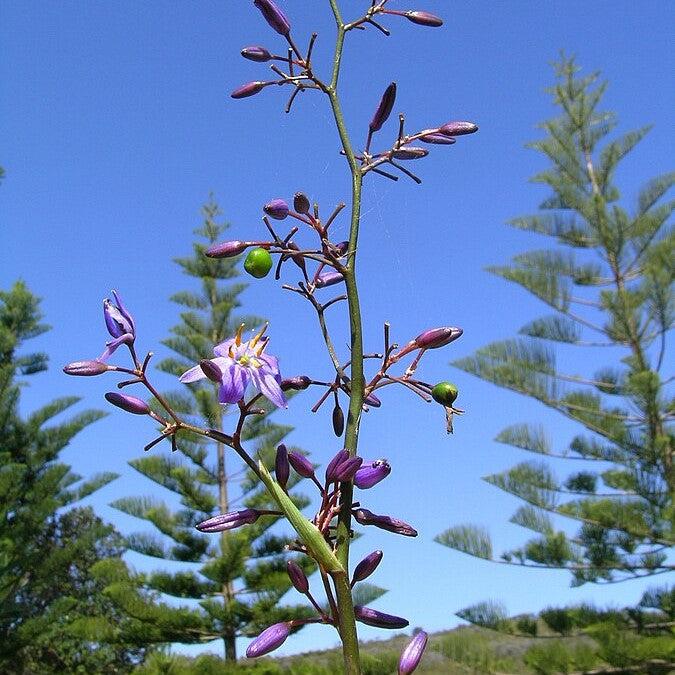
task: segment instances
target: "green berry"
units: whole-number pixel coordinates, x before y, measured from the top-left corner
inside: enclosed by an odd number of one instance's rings
[[[252,276],[256,278],[264,278],[269,272],[273,263],[270,253],[266,249],[258,247],[251,250],[246,257],[244,264],[244,269]]]
[[[438,403],[445,406],[452,406],[458,395],[458,389],[454,384],[447,382],[440,382],[433,387],[431,391],[432,398]]]

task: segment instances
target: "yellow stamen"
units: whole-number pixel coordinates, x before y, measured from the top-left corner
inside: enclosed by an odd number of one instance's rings
[[[242,342],[242,333],[245,326],[244,322],[239,327],[236,334],[235,339],[236,346],[240,346]]]
[[[258,342],[263,336],[266,331],[269,324],[266,322],[260,331],[254,336],[250,342],[250,348],[254,348]]]

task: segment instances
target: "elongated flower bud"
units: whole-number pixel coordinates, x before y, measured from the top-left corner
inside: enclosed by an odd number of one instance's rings
[[[366,396],[364,400],[364,404],[373,407],[378,408],[381,406],[381,402],[379,398],[374,394],[372,393]]]
[[[135,338],[135,321],[122,302],[118,293],[114,289],[112,292],[115,303],[106,298],[103,303],[104,314],[104,318],[108,331],[113,338],[118,338],[124,335],[130,335]]]
[[[246,59],[258,62],[266,62],[272,59],[272,54],[265,48],[261,46],[249,46],[241,50],[241,55]]]
[[[259,657],[269,653],[280,647],[290,634],[291,627],[289,622],[282,622],[273,625],[264,630],[261,634],[250,643],[246,651],[246,657],[251,658]]]
[[[294,196],[294,210],[299,213],[304,214],[308,214],[310,211],[310,207],[311,207],[309,199],[304,193],[300,192],[296,192]]]
[[[63,369],[63,372],[70,375],[79,376],[94,376],[99,375],[111,369],[111,368],[101,361],[93,360],[86,360],[84,361],[78,361],[67,364]]]
[[[409,625],[408,619],[384,613],[368,607],[360,606],[355,606],[354,611],[357,620],[367,625],[387,629],[397,629],[404,628]]]
[[[292,390],[304,390],[308,388],[311,384],[311,379],[305,375],[301,375],[290,378],[282,379],[280,386],[283,391]]]
[[[380,550],[376,550],[369,554],[359,562],[354,570],[352,578],[352,584],[366,579],[374,572],[381,562],[383,557],[383,552]]]
[[[270,217],[277,220],[283,220],[289,215],[289,207],[285,200],[279,198],[275,198],[263,206],[263,211]]]
[[[423,142],[431,144],[435,144],[448,145],[456,143],[456,139],[450,136],[447,136],[440,133],[430,133],[422,136],[418,139]]]
[[[440,127],[439,132],[444,135],[451,136],[457,136],[475,133],[478,129],[477,125],[471,122],[465,121],[452,121]]]
[[[329,483],[335,482],[337,480],[336,475],[336,471],[337,467],[349,458],[349,452],[345,449],[341,449],[333,458],[327,466],[325,474],[326,482]]]
[[[417,347],[425,349],[433,349],[443,347],[459,338],[463,333],[462,328],[452,327],[441,327],[432,329],[425,331],[416,337],[414,341]]]
[[[383,515],[377,515],[366,509],[361,508],[354,511],[354,517],[361,525],[373,525],[381,529],[405,536],[415,537],[418,533],[412,526],[398,519]]]
[[[443,20],[440,18],[430,13],[423,11],[409,11],[405,13],[405,17],[412,22],[416,24],[428,27],[439,27],[443,25]]]
[[[259,81],[251,81],[237,88],[230,94],[231,98],[238,99],[249,97],[258,93],[269,84],[269,82]]]
[[[362,457],[351,457],[346,460],[336,467],[335,472],[336,479],[341,482],[346,482],[351,481],[363,462]]]
[[[396,98],[396,83],[392,82],[386,89],[374,114],[369,126],[371,133],[379,131],[390,115]]]
[[[307,577],[301,567],[293,560],[289,560],[287,563],[287,571],[291,582],[297,591],[305,595],[309,589],[309,583]]]
[[[262,513],[255,509],[243,509],[219,515],[198,523],[195,527],[201,531],[207,533],[219,532],[234,529],[244,525],[255,523]]]
[[[140,415],[146,415],[150,413],[150,408],[146,402],[138,398],[116,392],[109,392],[105,394],[106,400],[110,403],[129,413]]]
[[[403,146],[400,148],[393,151],[392,155],[395,159],[404,160],[410,160],[422,158],[428,155],[429,151],[425,148],[410,146]]]
[[[343,275],[339,272],[335,270],[329,270],[331,271],[322,272],[317,279],[315,284],[317,288],[322,288],[330,286],[335,285],[344,281]]]
[[[254,5],[259,9],[270,26],[278,33],[285,36],[289,34],[290,30],[290,23],[283,13],[272,0],[254,0]]]
[[[355,486],[361,489],[367,489],[371,488],[388,476],[391,472],[391,467],[386,459],[381,459],[363,464],[356,473],[354,479]]]
[[[311,478],[314,474],[314,468],[311,462],[303,455],[294,451],[288,452],[288,460],[295,471],[303,478]]]
[[[402,652],[399,663],[398,670],[398,675],[410,675],[416,669],[420,662],[427,644],[428,636],[426,632],[420,631],[415,635]]]
[[[343,411],[337,402],[336,403],[332,413],[332,424],[335,435],[338,437],[342,436],[344,429],[345,420]]]
[[[240,254],[249,247],[252,243],[237,240],[233,240],[213,245],[205,251],[205,256],[212,258],[227,258],[236,256]]]
[[[287,485],[290,474],[290,466],[287,449],[284,444],[280,444],[277,448],[275,462],[275,475],[277,483],[284,489]]]
[[[208,379],[214,382],[221,382],[223,378],[223,374],[219,367],[212,361],[207,359],[203,359],[198,363],[201,369]]]

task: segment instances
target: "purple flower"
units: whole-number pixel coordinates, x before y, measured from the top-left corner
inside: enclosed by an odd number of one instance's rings
[[[333,458],[327,466],[326,468],[325,477],[327,483],[331,483],[336,481],[336,471],[339,466],[340,465],[349,458],[349,452],[345,449],[341,449]]]
[[[360,606],[355,606],[354,609],[357,620],[367,625],[387,629],[397,629],[404,628],[409,625],[409,621],[403,618],[378,611],[368,607]]]
[[[400,658],[398,670],[398,675],[410,675],[416,669],[420,662],[427,644],[428,636],[423,630],[416,634],[403,651]]]
[[[363,461],[362,457],[350,457],[340,464],[335,469],[335,480],[342,482],[346,482],[351,481],[361,465],[362,465]]]
[[[218,244],[214,244],[205,251],[205,256],[212,258],[227,258],[236,256],[242,253],[247,248],[252,245],[250,242],[245,242],[237,240],[233,240]]]
[[[219,532],[234,529],[247,524],[252,524],[256,522],[261,514],[258,510],[252,509],[244,509],[219,515],[203,521],[196,525],[196,528],[202,532],[211,533]]]
[[[288,461],[295,471],[303,478],[311,478],[314,474],[314,466],[305,456],[295,451],[288,452]]]
[[[249,645],[246,651],[247,658],[253,658],[265,655],[278,648],[289,636],[291,627],[289,622],[283,622],[274,624],[266,629],[254,640]]]
[[[372,574],[379,565],[383,557],[383,552],[380,550],[376,550],[371,553],[361,560],[354,570],[352,578],[352,585],[357,582],[364,580]]]
[[[78,361],[67,364],[63,369],[64,373],[77,376],[95,376],[104,373],[112,368],[98,360],[86,360],[84,361]]]
[[[442,19],[428,12],[422,11],[407,11],[404,15],[407,19],[416,24],[428,27],[439,27],[443,25]]]
[[[254,5],[259,9],[270,26],[278,33],[282,35],[288,35],[290,31],[290,23],[283,13],[272,0],[254,0]]]
[[[306,594],[309,589],[309,583],[306,575],[300,566],[294,560],[289,560],[287,563],[287,571],[290,579],[295,589],[302,594]]]
[[[386,89],[374,114],[369,126],[371,133],[379,131],[390,115],[396,98],[396,83],[392,82]]]
[[[110,403],[129,413],[140,415],[146,415],[150,413],[150,409],[147,403],[139,398],[115,392],[109,392],[105,394],[106,400]]]
[[[361,525],[373,525],[381,529],[405,536],[415,537],[418,533],[412,526],[398,519],[383,515],[378,515],[373,513],[367,509],[361,508],[354,511],[354,517]]]
[[[266,62],[272,59],[272,54],[265,48],[261,46],[250,46],[241,50],[241,55],[246,59],[258,62]]]
[[[432,349],[445,346],[459,338],[463,333],[462,328],[452,327],[438,327],[440,328],[429,329],[417,336],[414,341],[417,347],[425,349]]]
[[[364,463],[356,473],[354,479],[355,486],[361,489],[367,489],[372,487],[388,476],[391,471],[391,467],[386,459],[380,459],[368,463]]]
[[[277,358],[263,352],[269,341],[262,338],[267,326],[263,327],[252,339],[246,342],[242,341],[243,323],[234,337],[214,347],[215,358],[209,360],[223,373],[219,389],[218,398],[221,403],[236,403],[243,398],[247,386],[250,382],[256,388],[277,407],[287,407],[287,401],[280,386],[281,380]],[[181,374],[180,381],[184,383],[191,383],[207,377],[202,366],[198,365]]]
[[[231,93],[230,96],[235,99],[239,99],[252,96],[260,92],[265,87],[270,84],[270,82],[260,81],[252,81],[240,86]]]
[[[314,285],[318,288],[322,288],[334,285],[342,282],[344,279],[343,275],[339,272],[335,270],[328,270],[330,271],[323,272],[319,275]]]
[[[107,329],[114,340],[106,342],[106,349],[102,355],[96,360],[104,361],[111,356],[120,345],[125,344],[129,345],[133,344],[136,336],[135,323],[132,316],[127,310],[117,292],[113,289],[112,293],[116,304],[106,298],[103,303],[104,317]]]
[[[289,215],[289,207],[286,201],[277,197],[264,205],[263,210],[270,217],[277,220],[283,220]]]

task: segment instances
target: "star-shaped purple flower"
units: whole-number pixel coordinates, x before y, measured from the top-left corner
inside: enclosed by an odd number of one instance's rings
[[[215,365],[221,374],[218,398],[221,403],[235,403],[241,400],[249,383],[257,389],[277,407],[287,407],[287,402],[280,385],[281,379],[277,357],[263,353],[269,341],[263,336],[267,326],[262,329],[249,341],[242,341],[243,324],[237,332],[236,336],[214,347],[215,357],[208,362]],[[184,383],[195,382],[208,376],[200,364],[181,374],[180,381]]]

